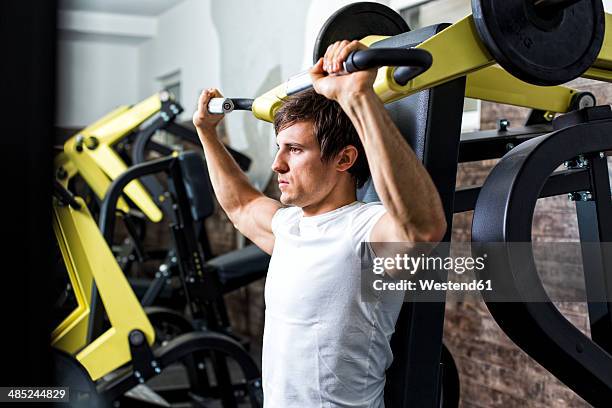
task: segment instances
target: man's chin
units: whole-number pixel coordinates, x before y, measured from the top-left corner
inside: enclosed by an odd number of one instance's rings
[[[279,200],[284,205],[292,205],[292,200],[286,194],[282,193]]]
[[[279,201],[284,205],[294,206],[298,206],[298,204],[296,202],[295,197],[292,197],[292,196],[282,192]]]

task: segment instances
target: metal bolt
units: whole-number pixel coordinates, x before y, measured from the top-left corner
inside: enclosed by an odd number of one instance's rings
[[[506,119],[500,119],[498,122],[498,130],[501,131],[507,131],[508,126],[509,128],[510,122]]]
[[[593,197],[592,193],[589,191],[583,191],[579,192],[576,192],[568,193],[568,199],[571,201],[584,201],[582,202],[588,201],[592,201]]]
[[[141,331],[137,330],[135,330],[129,333],[129,343],[135,346],[139,346],[143,344],[145,340],[144,335]]]
[[[565,167],[569,169],[574,168],[587,168],[589,163],[587,159],[586,160],[582,154],[577,157],[564,162]]]
[[[155,371],[156,374],[160,374],[161,373],[161,369],[158,367],[156,367],[154,371]]]
[[[85,140],[85,144],[89,150],[95,150],[99,145],[99,141],[96,137],[92,136]]]
[[[170,95],[169,92],[165,91],[161,91],[159,95],[161,101],[165,102],[166,101],[170,99]]]
[[[508,151],[509,151],[515,147],[516,146],[512,143],[507,143],[505,147],[507,152]]]
[[[56,176],[59,180],[61,180],[67,178],[68,174],[66,170],[61,166],[57,169]]]
[[[205,364],[201,362],[197,364],[197,368],[200,370],[204,370],[205,368]]]
[[[137,370],[134,371],[134,375],[136,378],[140,378],[142,377],[141,373]]]
[[[153,368],[158,367],[158,364],[156,360],[152,360],[151,363],[150,363]]]
[[[162,272],[163,272],[167,271],[168,267],[168,265],[164,263],[162,263],[159,267],[159,271]]]
[[[600,158],[604,158],[605,157],[605,153],[604,152],[600,152],[599,155]]]
[[[257,381],[254,381],[253,385],[257,388],[260,388],[261,386],[261,382],[259,380],[255,380]]]
[[[84,135],[80,134],[76,136],[75,141],[75,148],[77,152],[82,152],[83,150]]]

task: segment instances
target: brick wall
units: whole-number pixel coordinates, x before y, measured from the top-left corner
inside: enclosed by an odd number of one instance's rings
[[[447,304],[444,341],[454,356],[460,372],[462,407],[586,407],[591,406],[583,400],[532,359],[509,339],[492,318],[484,304],[472,301],[463,303]],[[564,195],[539,200],[533,218],[532,240],[540,242],[575,241],[579,239],[574,205]],[[481,129],[495,129],[498,119],[503,118],[510,120],[512,126],[521,126],[528,114],[528,109],[482,102]],[[488,161],[460,164],[456,181],[460,186],[480,184],[496,161]],[[589,329],[586,304],[574,303],[556,303],[557,307],[566,318],[588,335]],[[568,85],[576,89],[593,92],[599,104],[609,103],[612,98],[612,86],[579,78]],[[469,240],[472,216],[472,211],[455,215],[453,222],[453,240]],[[581,259],[574,259],[565,269],[575,266],[581,274]]]

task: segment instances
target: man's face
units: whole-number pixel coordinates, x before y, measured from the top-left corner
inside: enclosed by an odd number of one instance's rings
[[[277,175],[281,195],[280,202],[286,205],[294,205],[303,208],[318,203],[326,197],[334,186],[337,176],[333,160],[327,163],[322,162],[320,146],[314,134],[312,122],[307,121],[296,123],[279,132],[277,136],[277,143],[279,149],[271,168]]]

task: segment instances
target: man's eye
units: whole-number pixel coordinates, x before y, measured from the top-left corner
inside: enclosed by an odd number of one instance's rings
[[[302,151],[299,148],[295,147],[291,147],[290,150],[290,152],[294,152],[294,153]]]

